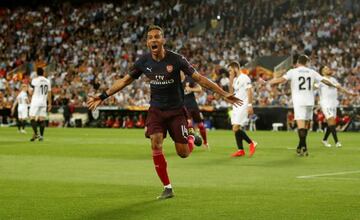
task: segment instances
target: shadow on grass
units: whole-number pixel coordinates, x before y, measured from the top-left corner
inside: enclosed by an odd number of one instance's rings
[[[81,217],[80,219],[104,219],[108,220],[113,219],[125,220],[138,219],[147,219],[152,217],[155,215],[159,215],[160,211],[159,212],[159,207],[164,207],[164,206],[168,200],[158,200],[154,199],[152,200],[148,200],[135,203],[120,207],[112,209],[106,210],[99,210],[90,215]]]

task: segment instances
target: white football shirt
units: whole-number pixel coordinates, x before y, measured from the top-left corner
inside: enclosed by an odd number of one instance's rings
[[[338,95],[337,88],[333,87],[331,87],[323,83],[320,83],[319,85],[320,101],[320,105],[323,107],[337,107],[339,103],[338,100]],[[330,78],[326,78],[330,81],[335,85],[337,85],[339,84],[337,80],[333,77],[328,77]]]
[[[31,106],[47,106],[47,96],[50,91],[51,91],[51,87],[50,80],[42,76],[40,76],[32,80],[31,84],[33,87],[34,88],[31,102]]]
[[[309,68],[302,66],[295,68],[288,71],[283,77],[284,78],[291,81],[291,89],[293,105],[296,106],[313,106],[314,104],[314,83],[319,83],[323,78],[320,74],[313,70]]]
[[[21,91],[18,95],[16,99],[18,103],[18,108],[27,108],[28,106],[27,101],[28,103],[28,96],[26,92],[25,91]]]
[[[234,78],[233,85],[235,96],[243,101],[243,106],[246,106],[247,108],[248,98],[247,89],[252,88],[251,81],[251,79],[245,74],[240,74],[240,75]]]

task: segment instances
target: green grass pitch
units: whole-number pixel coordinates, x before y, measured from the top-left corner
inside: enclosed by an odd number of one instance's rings
[[[162,186],[154,170],[149,142],[145,137],[142,130],[107,129],[47,129],[44,142],[29,143],[30,135],[18,134],[15,128],[0,128],[0,219],[104,219],[137,220],[154,219],[207,219],[217,220],[222,219],[316,219],[353,220],[360,219],[360,133],[338,133],[344,148],[325,148],[319,143],[323,134],[311,132],[308,141],[310,156],[306,158],[300,158],[295,155],[295,147],[297,143],[297,132],[248,132],[259,144],[254,158],[231,158],[230,154],[235,151],[235,141],[231,131],[210,131],[208,134],[211,147],[210,153],[198,147],[188,159],[182,159],[176,155],[173,145],[169,138],[163,143],[168,165],[168,170],[175,194],[174,198],[161,201],[154,199],[162,192]],[[333,143],[331,135],[329,140]]]

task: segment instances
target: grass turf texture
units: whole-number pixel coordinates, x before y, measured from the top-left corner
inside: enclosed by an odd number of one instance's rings
[[[31,134],[24,135],[16,133],[15,128],[0,128],[0,219],[122,219],[126,220],[139,219],[257,219],[360,219],[360,137],[359,133],[340,133],[339,137],[344,147],[340,149],[324,147],[319,143],[323,134],[311,133],[308,139],[310,157],[300,158],[295,155],[295,147],[297,143],[297,132],[248,132],[259,143],[257,151],[253,158],[231,158],[230,154],[235,151],[235,141],[231,131],[209,131],[210,153],[198,147],[188,159],[181,159],[176,154],[172,143],[168,137],[164,144],[169,173],[175,192],[175,198],[158,202],[155,197],[161,193],[162,187],[154,169],[148,140],[144,138],[143,130],[103,129],[46,129],[44,142],[29,143]],[[346,171],[359,171],[341,175],[332,175],[303,179],[295,178],[299,176],[342,172]]]

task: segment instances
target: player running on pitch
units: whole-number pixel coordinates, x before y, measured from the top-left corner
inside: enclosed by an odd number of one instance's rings
[[[184,57],[178,54],[164,48],[165,40],[162,28],[158,26],[150,26],[147,32],[147,43],[150,53],[145,54],[138,59],[127,75],[114,83],[110,89],[96,97],[90,97],[88,101],[88,106],[90,110],[94,110],[104,100],[110,96],[121,90],[143,74],[149,79],[151,90],[151,99],[146,122],[146,135],[151,138],[151,143],[153,159],[156,171],[161,181],[164,186],[164,190],[158,199],[163,199],[170,198],[174,196],[171,184],[168,176],[167,165],[163,151],[163,141],[168,131],[175,144],[175,147],[178,155],[183,158],[188,157],[194,146],[194,136],[188,134],[187,114],[184,105],[184,90],[181,82],[180,71],[183,71],[185,75],[191,76],[198,84],[219,94],[230,103],[236,105],[241,105],[242,101],[237,98],[233,95],[223,90],[213,82],[200,75]]]

